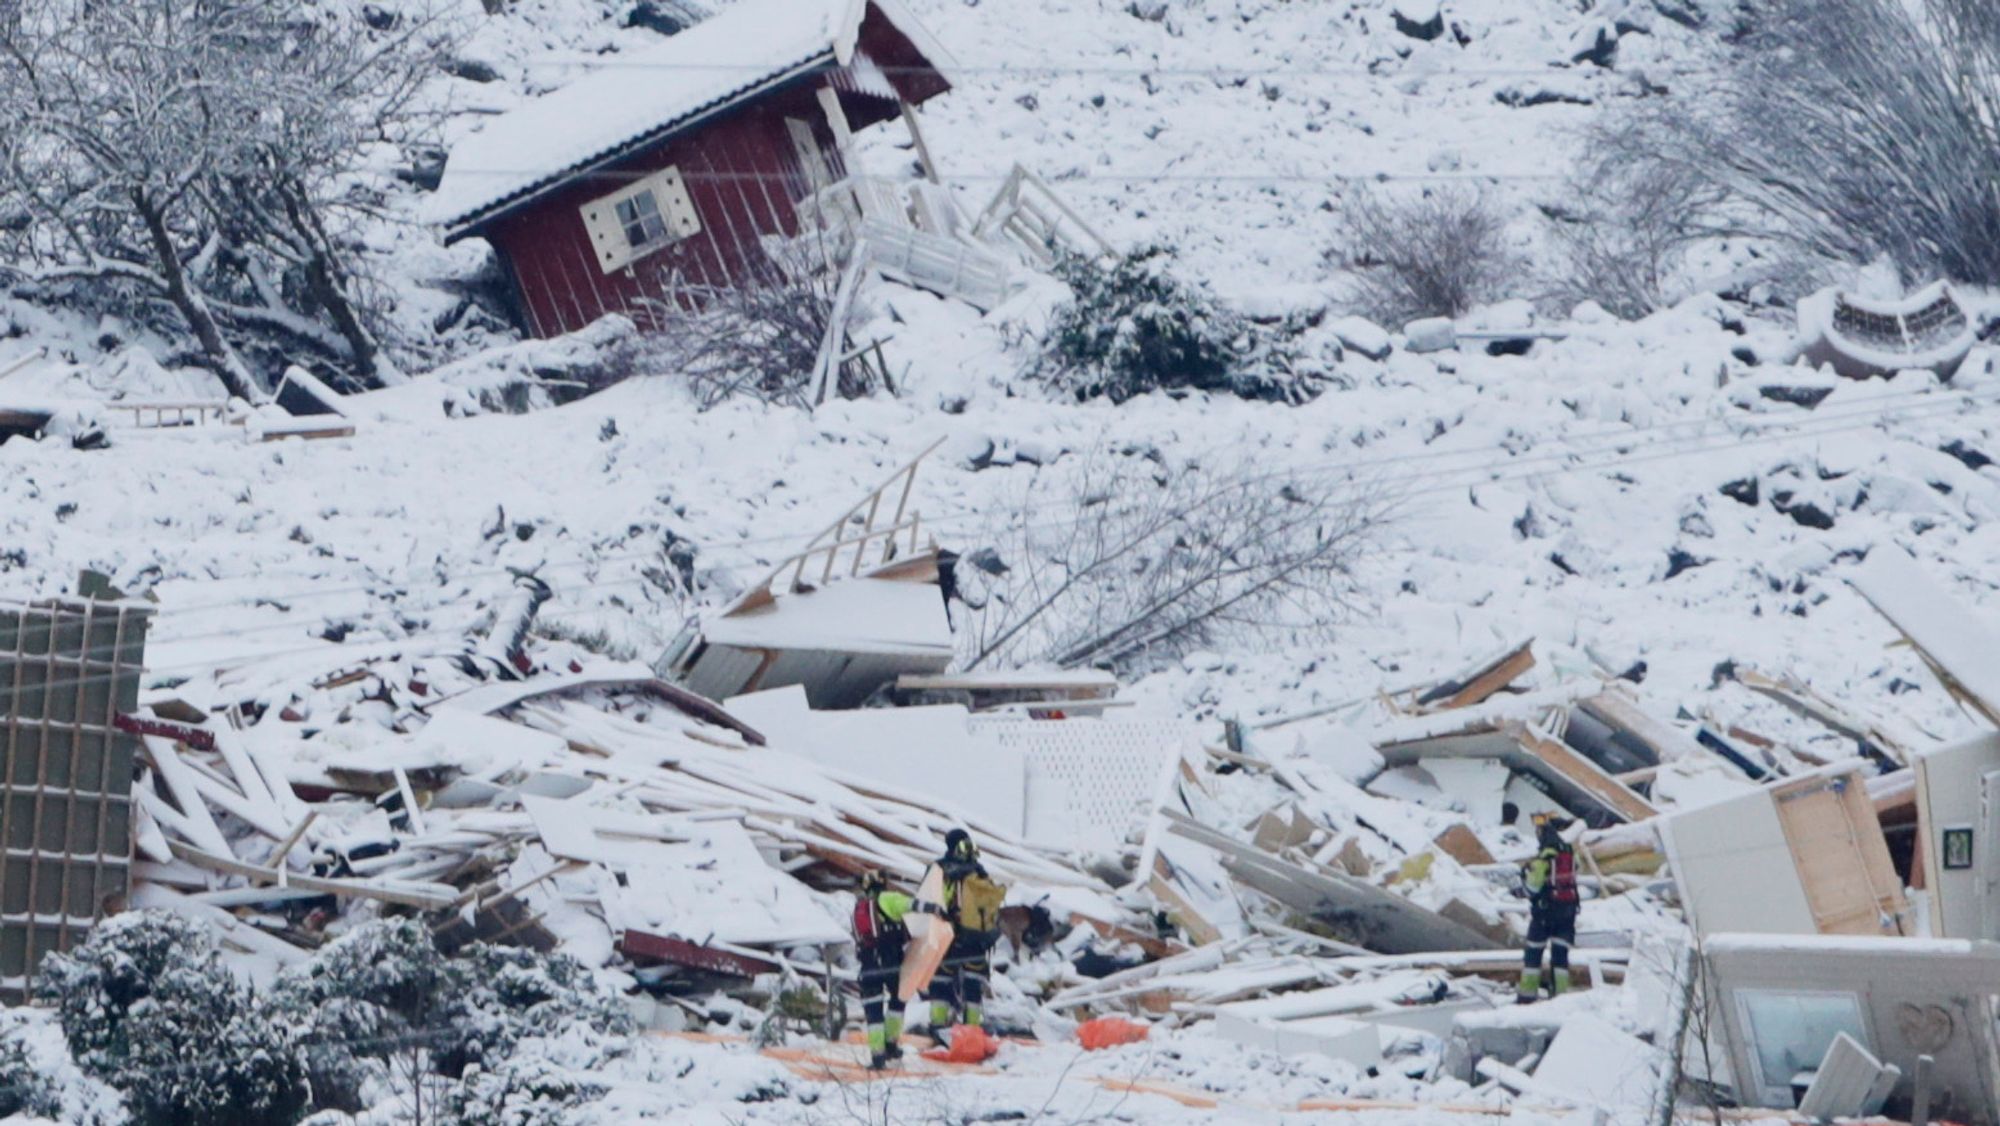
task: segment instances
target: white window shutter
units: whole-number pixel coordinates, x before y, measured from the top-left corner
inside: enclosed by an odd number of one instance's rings
[[[607,274],[627,267],[644,257],[702,231],[702,224],[678,167],[671,166],[614,192],[583,204],[579,210],[600,269]],[[668,237],[650,245],[634,248],[627,243],[623,224],[618,219],[617,204],[649,190],[653,194],[655,203],[668,229]]]

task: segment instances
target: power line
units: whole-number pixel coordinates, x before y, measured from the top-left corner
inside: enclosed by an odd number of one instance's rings
[[[1892,393],[1808,415],[1735,420],[1724,416],[1705,416],[1634,427],[1612,428],[1555,439],[1561,448],[1533,454],[1515,454],[1501,445],[1300,463],[1233,480],[1236,485],[1298,478],[1302,475],[1347,472],[1504,453],[1505,457],[1408,478],[1415,481],[1440,474],[1475,474],[1589,454],[1591,445],[1625,446],[1655,434],[1692,427],[1703,430],[1719,426],[1729,430],[1729,436],[1762,429],[1792,430],[1847,420],[1888,417],[1901,408],[1903,400],[1920,399],[1907,409],[1938,413],[1985,401],[1974,391],[1937,392],[1918,390]],[[398,604],[358,611],[162,639],[164,643],[181,644],[259,633],[341,625],[411,610]],[[530,574],[543,578],[553,572],[659,558],[659,548],[525,568],[508,567],[453,575],[452,585],[462,585],[483,578]],[[345,588],[308,588],[301,592],[267,591],[256,596],[167,611],[177,616],[276,602],[298,602],[350,593],[374,593],[375,587],[361,585]],[[992,519],[988,513],[963,511],[926,520],[933,529]],[[1079,506],[1071,499],[1019,506],[1011,511],[1022,516],[1049,511],[1073,511]],[[737,547],[800,542],[797,534],[743,539],[722,546]],[[738,574],[769,569],[768,562],[748,562],[734,566],[703,568],[708,573]],[[647,581],[644,575],[592,585],[595,590],[622,588]],[[1683,440],[1702,440],[1708,435],[1696,433]],[[431,605],[412,612],[430,612],[441,608]]]
[[[1744,428],[1804,426],[1809,423],[1887,414],[1904,400],[1917,399],[1971,402],[1976,391],[1933,392],[1925,389],[1893,392],[1860,403],[1803,416],[1735,421],[1723,416],[1703,416],[1646,425],[1616,427],[1553,439],[1564,447],[1555,456],[1574,456],[1597,444],[1617,446],[1660,432],[1738,425]],[[1306,474],[1367,469],[1506,453],[1486,464],[1457,467],[1454,472],[1472,473],[1522,465],[1522,456],[1498,444],[1461,449],[1421,450],[1403,454],[1300,463],[1237,479],[1246,484],[1286,479]],[[163,643],[182,644],[262,633],[343,625],[403,612],[428,613],[442,608],[435,605],[412,608],[393,604],[361,610],[161,639]],[[525,567],[511,566],[452,574],[448,585],[463,586],[484,579],[530,574],[546,579],[555,573],[660,559],[663,547]],[[177,619],[196,614],[275,603],[295,603],[351,594],[378,594],[378,586],[361,584],[327,589],[322,586],[264,591],[255,596],[163,610]],[[743,538],[713,547],[728,549],[801,542],[800,534]],[[960,512],[927,519],[933,529],[991,519],[987,513]],[[771,562],[752,561],[732,566],[701,567],[708,574],[745,574],[770,568]],[[1020,506],[1012,510],[1017,515],[1076,508],[1074,501],[1053,501],[1046,504]],[[645,581],[644,575],[592,585],[599,590],[635,586]]]
[[[1484,466],[1457,467],[1403,475],[1386,475],[1357,482],[1377,489],[1403,483],[1418,486],[1398,495],[1411,496],[1603,469],[1857,431],[1888,421],[1906,422],[1942,417],[1965,408],[2000,403],[2000,388],[1979,396],[1974,392],[1954,392],[1952,400],[1914,403],[1899,413],[1870,402],[1855,404],[1841,414],[1770,420],[1765,432],[1746,436],[1736,432],[1669,438],[1636,450],[1594,460],[1569,449],[1510,458]],[[247,661],[274,660],[289,656],[327,653],[322,645],[222,662],[201,662],[145,670],[146,675],[157,677],[175,672],[212,670]],[[462,637],[485,616],[481,614],[459,626],[367,643],[369,647],[389,648],[442,637]],[[114,674],[99,674],[31,686],[39,690],[108,682]],[[604,607],[596,606],[538,615],[537,620],[560,620],[603,613]],[[1085,507],[1071,500],[1016,509],[1023,514],[1041,511],[1078,511]],[[939,527],[987,517],[984,513],[961,512],[927,522]],[[1241,479],[1249,481],[1295,477],[1311,467],[1297,467]],[[1020,532],[1066,527],[1065,521],[1010,526],[1009,531]],[[1372,467],[1369,461],[1329,463],[1350,471]],[[1421,454],[1399,459],[1375,459],[1378,464],[1414,460]],[[0,689],[0,699],[16,694],[9,688]],[[310,629],[310,621],[285,625]],[[246,631],[229,631],[225,637]]]
[[[1461,78],[1470,79],[1600,75],[1607,79],[1633,77],[1618,71],[1558,65],[1499,67],[1432,67],[1406,63],[1404,68],[1390,71],[1374,64],[1250,67],[1022,62],[1018,61],[937,67],[872,63],[870,69],[888,76],[927,77],[940,74],[948,80],[962,75],[1013,76],[1035,79],[1072,76],[1095,77],[1204,79],[1232,83],[1263,79],[1338,78],[1357,77],[1396,81],[1417,78]],[[770,74],[768,64],[716,62],[665,62],[613,55],[570,58],[541,58],[524,65],[524,70],[542,67],[599,70],[630,70]],[[1705,75],[1710,71],[1696,66],[1644,67],[1646,75]]]
[[[1135,171],[1081,172],[1049,178],[1056,184],[1101,183],[1128,187],[1149,184],[1307,184],[1480,181],[1487,182],[1545,181],[1566,179],[1562,173],[1449,171],[1344,173],[1340,172],[1310,173],[1279,171],[1184,173]],[[525,168],[495,167],[454,167],[447,164],[446,177],[472,176],[549,177],[561,176],[580,181],[628,182],[655,176],[658,170],[577,169],[569,166]],[[703,170],[681,168],[681,180],[717,183],[768,183],[795,187],[804,177],[772,172]],[[942,184],[968,187],[1007,181],[1013,173],[1009,172],[953,173],[939,176]]]

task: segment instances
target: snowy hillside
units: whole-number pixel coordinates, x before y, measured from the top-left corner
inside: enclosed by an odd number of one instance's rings
[[[987,321],[926,294],[880,294],[877,311],[901,397],[831,406],[811,417],[736,403],[697,418],[664,374],[560,410],[455,421],[460,393],[420,384],[357,407],[371,421],[353,441],[258,448],[181,433],[135,435],[103,455],[14,441],[1,450],[9,584],[33,594],[66,590],[79,566],[106,570],[123,589],[159,589],[168,666],[250,649],[297,648],[335,624],[357,639],[462,628],[505,583],[504,568],[540,568],[557,590],[556,618],[649,660],[700,602],[717,602],[816,528],[823,511],[941,436],[948,455],[922,480],[921,510],[953,547],[975,550],[1044,498],[1066,496],[1062,452],[1137,446],[1181,458],[1240,459],[1269,474],[1337,472],[1397,498],[1399,519],[1336,646],[1223,655],[1231,671],[1169,676],[1160,686],[1197,715],[1297,711],[1458,664],[1465,653],[1528,636],[1591,650],[1620,668],[1647,661],[1646,693],[1668,708],[1697,706],[1719,661],[1791,668],[1830,694],[1887,709],[1891,682],[1920,683],[1908,658],[1880,652],[1885,630],[1839,579],[1840,561],[1892,540],[1940,561],[1941,575],[1978,574],[1993,481],[1941,449],[1978,461],[1990,427],[1976,378],[1939,391],[1912,382],[1843,386],[1812,410],[1763,397],[1763,388],[1826,384],[1789,366],[1790,316],[1701,299],[1637,325],[1588,318],[1526,356],[1346,356],[1337,388],[1302,409],[1213,399],[1066,406],[1018,389],[1010,317],[1035,317],[1036,300]],[[1489,180],[1521,204],[1520,237],[1534,237],[1526,201],[1559,190],[1565,140],[1592,108],[1563,103],[1511,109],[1495,95],[1529,80],[1611,99],[1701,47],[1701,35],[1637,5],[1613,69],[1566,65],[1571,41],[1605,21],[1558,3],[1496,2],[1447,8],[1452,33],[1428,44],[1398,32],[1386,6],[1335,3],[1162,5],[1158,20],[1110,3],[999,5],[919,4],[957,58],[960,88],[927,111],[927,132],[950,185],[975,208],[1015,160],[1042,171],[1117,242],[1176,245],[1190,273],[1251,310],[1338,309],[1344,278],[1321,259],[1339,238],[1326,206],[1353,178],[1434,176]],[[500,83],[449,82],[453,134],[617,45],[650,40],[583,7],[542,0],[478,22],[467,53],[503,74]],[[687,602],[649,578],[672,544],[691,544],[703,594]],[[410,230],[396,242],[410,304],[426,302],[427,235]],[[1919,692],[1893,708],[1940,736],[1962,730],[1951,709]],[[872,139],[877,172],[910,160],[884,128]],[[1722,486],[1756,481],[1756,504],[1729,499]],[[1828,517],[1825,529],[1779,510],[1803,504]],[[61,375],[47,368],[13,377],[24,391]]]
[[[1170,246],[1180,272],[1250,318],[1311,322],[1301,339],[1332,374],[1301,406],[1188,392],[1079,404],[1024,377],[1062,286],[1041,278],[992,313],[885,281],[863,293],[852,337],[879,340],[897,390],[804,411],[739,398],[699,412],[685,382],[610,324],[568,340],[518,343],[502,325],[458,317],[486,253],[477,240],[447,248],[424,226],[425,193],[381,170],[388,216],[364,231],[413,380],[344,400],[352,438],[248,444],[234,426],[111,431],[109,448],[79,450],[57,437],[0,441],[0,597],[72,594],[85,568],[159,607],[147,653],[148,685],[162,689],[247,664],[279,708],[309,696],[284,685],[384,651],[447,652],[486,627],[523,573],[553,589],[534,627],[559,652],[654,664],[692,619],[725,605],[933,441],[912,501],[928,533],[959,554],[1014,551],[1020,529],[1068,519],[1105,458],[1199,465],[1367,501],[1391,516],[1356,564],[1349,606],[1336,622],[1283,620],[1145,664],[1123,695],[1217,739],[1224,719],[1259,723],[1406,690],[1532,637],[1544,662],[1535,681],[1621,676],[1653,714],[1740,727],[1841,758],[1853,750],[1723,674],[1728,665],[1790,675],[1923,747],[1984,731],[1845,578],[1872,551],[1907,550],[1963,603],[2000,615],[2000,370],[1982,346],[1948,384],[1925,371],[1857,382],[1803,365],[1793,310],[1769,296],[1811,287],[1796,277],[1718,286],[1754,260],[1744,243],[1711,244],[1676,285],[1687,298],[1640,321],[1553,301],[1545,210],[1563,206],[1586,127],[1614,102],[1692,95],[1734,4],[1705,0],[1425,0],[907,0],[955,58],[954,89],[923,108],[923,130],[945,186],[975,214],[1018,163],[1038,173],[1117,247]],[[1186,1029],[1098,1056],[1055,1049],[912,1092],[910,1105],[844,1104],[767,1060],[685,1040],[615,1058],[593,1043],[552,1041],[551,1058],[606,1081],[593,1121],[975,1121],[975,1109],[1135,1121],[1262,1121],[1313,1097],[1454,1102],[1471,1088],[1250,1051]],[[1453,184],[1490,193],[1523,264],[1506,298],[1461,318],[1460,330],[1542,335],[1526,348],[1413,350],[1399,325],[1355,325],[1339,205],[1369,185],[1397,193]],[[631,3],[515,0],[494,16],[463,0],[459,75],[436,83],[443,144],[659,33],[620,24]],[[52,357],[0,379],[0,405],[205,398],[213,378],[121,350],[160,343],[141,331],[102,342],[96,316],[0,300],[17,335],[0,342],[0,366],[41,347]],[[914,149],[893,123],[860,138],[871,172],[914,178]],[[548,386],[614,356],[637,374],[590,396],[555,406]],[[1225,1111],[1132,1092],[1135,1076],[1219,1097]],[[1218,805],[1252,819],[1269,785],[1238,780]],[[1338,727],[1339,719],[1259,735],[1269,754]],[[1367,1115],[1369,1123],[1440,1122],[1452,1115],[1410,1110]]]

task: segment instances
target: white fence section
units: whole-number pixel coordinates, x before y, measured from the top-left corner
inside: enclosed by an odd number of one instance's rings
[[[1010,270],[989,251],[947,236],[925,232],[914,227],[901,227],[869,221],[863,225],[863,241],[870,265],[887,278],[961,300],[985,312],[1006,299]]]
[[[1063,251],[1098,256],[1111,254],[1111,246],[1039,176],[1018,163],[972,226],[972,237],[987,241],[1007,240],[1020,247],[1039,267],[1051,266]]]
[[[1120,842],[1145,825],[1166,781],[1192,743],[1187,727],[1173,720],[1115,719],[1034,720],[1025,718],[976,716],[970,721],[974,736],[1023,755],[1026,763],[1025,839],[1050,846],[1075,848],[1106,847]]]

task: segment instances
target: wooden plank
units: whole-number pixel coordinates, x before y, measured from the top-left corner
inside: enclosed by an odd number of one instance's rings
[[[1500,726],[1524,748],[1552,770],[1611,810],[1630,821],[1646,820],[1657,815],[1657,809],[1596,765],[1563,744],[1548,738],[1519,721],[1507,721]]]
[[[1804,891],[1819,930],[1822,934],[1903,935],[1909,932],[1909,908],[1860,774],[1848,774],[1827,778],[1812,778],[1774,788],[1771,795]]]
[[[1156,870],[1147,883],[1147,889],[1161,904],[1169,918],[1183,929],[1196,945],[1207,945],[1222,941],[1222,933],[1198,911],[1165,874]]]
[[[1482,703],[1510,685],[1535,666],[1531,638],[1460,679],[1435,686],[1418,697],[1415,703],[1426,711],[1446,711]]]
[[[449,886],[398,881],[328,878],[307,874],[286,872],[282,880],[277,869],[251,864],[229,856],[217,855],[178,841],[169,841],[176,858],[223,874],[237,876],[267,884],[275,884],[340,896],[373,899],[421,909],[445,908],[453,904],[458,894],[457,889]]]
[[[1454,825],[1436,838],[1434,844],[1447,855],[1462,865],[1477,865],[1494,863],[1494,857],[1471,829],[1462,823]]]
[[[618,949],[629,957],[639,958],[750,979],[762,974],[780,972],[781,966],[777,962],[697,944],[678,938],[629,929],[620,933],[617,940]]]

